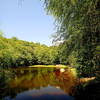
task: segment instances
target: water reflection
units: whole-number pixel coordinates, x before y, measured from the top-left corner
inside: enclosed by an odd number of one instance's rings
[[[72,95],[74,91],[74,88],[76,81],[75,77],[73,76],[71,72],[67,70],[64,72],[60,72],[60,70],[59,69],[51,68],[29,68],[25,69],[19,68],[20,69],[16,68],[18,69],[9,70],[14,73],[13,79],[10,80],[7,85],[8,85],[8,88],[6,90],[7,94],[4,96],[4,100],[73,100],[73,97],[72,97],[68,95]]]
[[[73,100],[73,98],[65,94],[65,92],[61,91],[63,90],[57,89],[54,87],[49,86],[45,88],[40,88],[40,90],[31,90],[23,92],[17,95],[14,100],[69,100]],[[14,99],[9,98],[11,97],[6,97],[6,99],[4,100],[12,100]]]

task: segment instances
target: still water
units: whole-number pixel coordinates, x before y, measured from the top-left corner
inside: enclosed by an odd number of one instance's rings
[[[60,72],[60,70],[55,68],[19,68],[15,69],[11,69],[10,72],[13,73],[11,79],[7,82],[6,86],[6,90],[3,96],[3,100],[74,100],[73,96],[72,96],[74,92],[75,81],[75,77],[71,74],[71,72],[66,69],[65,68],[65,72]]]

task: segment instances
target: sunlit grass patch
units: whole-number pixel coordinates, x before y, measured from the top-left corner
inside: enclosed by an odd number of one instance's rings
[[[64,65],[33,65],[28,67],[55,67],[64,68],[68,68],[68,66]]]

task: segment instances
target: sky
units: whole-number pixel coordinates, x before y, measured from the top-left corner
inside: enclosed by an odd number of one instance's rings
[[[0,0],[0,31],[3,31],[5,36],[5,37],[9,38],[14,37],[16,37],[21,40],[24,40],[32,42],[38,42],[42,44],[45,44],[49,46],[52,45],[52,40],[51,36],[55,31],[54,24],[54,20],[52,16],[46,14],[46,11],[44,10],[43,3],[38,0]],[[24,2],[21,2],[22,1]]]

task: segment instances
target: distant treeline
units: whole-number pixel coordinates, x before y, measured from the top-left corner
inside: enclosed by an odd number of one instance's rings
[[[14,37],[10,39],[4,38],[6,37],[1,36],[0,39],[0,67],[11,67],[22,66],[26,66],[38,64],[54,64],[59,63],[58,61],[57,54],[58,56],[57,48],[58,47],[54,46],[49,47],[45,45],[41,45],[40,43],[26,42],[28,41],[19,40],[15,37]]]

